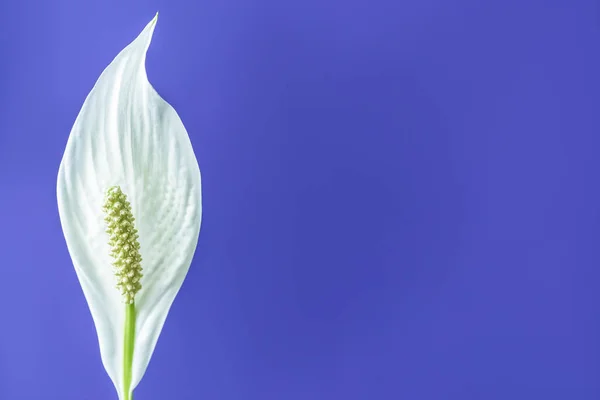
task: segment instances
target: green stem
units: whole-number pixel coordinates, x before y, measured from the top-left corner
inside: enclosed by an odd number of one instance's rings
[[[126,304],[125,314],[125,318],[123,362],[123,370],[124,400],[134,400],[131,391],[132,367],[134,347],[135,329],[136,316],[135,305],[134,303],[130,304]]]

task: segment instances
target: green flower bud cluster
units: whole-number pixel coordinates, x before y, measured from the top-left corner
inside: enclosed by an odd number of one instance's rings
[[[106,215],[105,220],[107,227],[106,231],[109,235],[109,244],[111,247],[111,256],[114,260],[112,264],[115,268],[115,273],[117,280],[116,288],[119,289],[123,297],[124,303],[129,304],[133,304],[135,295],[141,288],[140,278],[142,269],[141,264],[140,245],[138,241],[138,235],[134,225],[135,220],[133,216],[130,203],[127,201],[127,197],[121,190],[120,186],[115,186],[108,189],[106,194],[105,203],[103,209]]]

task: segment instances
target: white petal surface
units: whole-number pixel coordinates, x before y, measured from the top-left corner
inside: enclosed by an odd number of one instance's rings
[[[123,357],[124,307],[115,283],[102,207],[105,191],[112,186],[119,185],[130,200],[138,231],[143,270],[142,289],[136,296],[137,321],[133,364],[132,389],[138,384],[146,369],[170,307],[188,271],[197,242],[201,217],[201,182],[199,168],[187,133],[175,110],[158,95],[147,80],[145,65],[146,52],[150,44],[156,22],[156,16],[134,41],[122,51],[104,71],[87,97],[70,134],[58,174],[57,193],[60,218],[69,251],[97,330],[102,361],[119,394],[123,397]]]

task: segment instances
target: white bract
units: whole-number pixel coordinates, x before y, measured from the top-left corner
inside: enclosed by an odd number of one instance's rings
[[[70,254],[96,327],[102,361],[121,398],[129,398],[123,379],[124,373],[123,351],[124,343],[125,305],[117,284],[103,207],[108,189],[117,186],[127,196],[137,231],[142,271],[141,288],[135,295],[136,318],[130,392],[136,387],[145,372],[171,305],[187,273],[196,247],[201,222],[201,182],[200,171],[187,133],[175,110],[159,96],[147,80],[145,60],[157,20],[156,16],[132,43],[122,50],[104,71],[87,97],[71,131],[58,173],[57,194],[60,219]]]

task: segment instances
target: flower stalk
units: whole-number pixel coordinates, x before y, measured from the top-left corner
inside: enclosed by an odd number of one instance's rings
[[[132,372],[133,358],[135,335],[136,311],[134,302],[125,305],[125,324],[124,335],[123,358],[123,373],[124,395],[124,400],[133,400],[133,397],[131,388]]]

